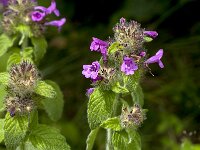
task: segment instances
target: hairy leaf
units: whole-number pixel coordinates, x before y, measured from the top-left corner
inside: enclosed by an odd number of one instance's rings
[[[31,40],[34,47],[34,59],[36,63],[40,63],[38,62],[42,59],[46,52],[47,46],[48,46],[46,41],[44,37],[40,37],[34,38],[36,37],[32,37]]]
[[[113,133],[112,140],[113,145],[115,150],[141,150],[141,146],[139,134],[134,131],[134,130],[130,133],[125,131],[125,130],[121,131],[116,131]]]
[[[91,94],[88,105],[88,121],[91,129],[95,129],[97,127],[105,120],[111,116],[113,109],[113,102],[115,99],[115,93],[114,93],[111,91],[103,91],[98,88],[96,88],[92,94]]]
[[[94,143],[95,140],[98,132],[99,130],[99,128],[95,128],[97,129],[91,130],[91,131],[87,138],[86,144],[87,144],[86,150],[92,150]]]
[[[136,89],[134,89],[136,90],[131,93],[132,97],[134,103],[140,104],[140,106],[143,106],[144,102],[144,95],[142,89],[140,85],[138,85]]]
[[[30,146],[30,142],[31,143],[31,147],[33,147],[37,150],[70,150],[70,148],[68,144],[66,142],[65,137],[61,135],[57,129],[44,125],[39,125],[34,129],[33,129],[29,136],[27,142],[26,140],[26,144],[28,142]]]
[[[4,139],[7,148],[12,150],[16,149],[16,148],[24,138],[28,129],[28,116],[17,116],[11,117],[8,112],[6,115],[4,129],[4,135],[5,141]]]
[[[115,131],[120,131],[122,129],[121,126],[120,119],[117,117],[113,117],[115,118],[109,118],[101,124],[101,128],[102,127],[106,129],[111,129]]]
[[[118,81],[115,86],[112,87],[112,91],[119,94],[120,93],[125,94],[123,93],[128,93],[129,92],[127,88],[123,86],[122,87]]]
[[[59,87],[55,82],[51,81],[44,81],[49,85],[51,85],[54,89],[56,93],[56,96],[52,99],[46,98],[41,100],[41,104],[42,103],[45,110],[49,116],[53,121],[56,121],[61,118],[63,110],[64,103],[63,96],[63,95]]]
[[[123,75],[124,82],[124,86],[131,92],[131,91],[135,91],[135,90],[137,87],[139,83],[140,75],[140,70],[138,70],[132,75],[130,75],[126,76],[128,75]]]
[[[36,93],[41,96],[43,96],[47,98],[52,98],[50,99],[55,98],[56,94],[55,89],[50,85],[44,81],[38,81],[37,85],[35,89],[35,93]]]
[[[4,55],[7,51],[9,47],[10,48],[12,46],[16,38],[17,37],[8,37],[7,35],[3,34],[1,35],[0,36],[0,56]]]
[[[4,123],[4,119],[0,119],[0,144],[4,139],[4,129],[3,131]]]
[[[21,55],[20,54],[16,52],[17,53],[13,53],[9,58],[7,64],[7,70],[9,70],[13,65],[18,64],[21,62]]]

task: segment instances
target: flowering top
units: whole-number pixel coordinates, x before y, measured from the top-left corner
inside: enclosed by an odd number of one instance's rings
[[[98,72],[100,68],[100,65],[98,61],[96,61],[91,64],[93,65],[83,65],[83,69],[82,73],[86,78],[90,78],[96,80],[94,79],[98,78]]]
[[[121,18],[119,22],[113,29],[114,31],[114,38],[112,38],[107,42],[94,37],[92,41],[90,46],[90,50],[93,51],[101,52],[102,56],[99,64],[97,61],[92,63],[92,65],[83,65],[83,69],[82,74],[87,78],[91,78],[93,86],[97,86],[102,87],[107,90],[111,89],[115,92],[120,92],[117,90],[122,89],[126,92],[123,87],[117,87],[120,86],[126,86],[125,88],[135,87],[137,86],[129,85],[132,82],[126,83],[133,79],[132,76],[134,76],[134,80],[138,81],[141,75],[144,71],[148,69],[148,64],[154,63],[158,63],[161,68],[165,67],[164,66],[161,60],[163,54],[163,50],[161,49],[157,52],[155,56],[148,58],[147,50],[143,46],[145,42],[149,42],[146,37],[148,37],[152,40],[158,36],[158,33],[155,31],[146,31],[140,27],[140,24],[134,21],[127,22],[125,18]],[[124,75],[121,74],[126,74]]]
[[[124,56],[123,62],[121,66],[121,71],[125,73],[126,75],[130,75],[134,74],[134,71],[138,69],[138,68],[137,64],[133,61],[133,58],[125,57]]]
[[[161,59],[163,55],[163,49],[160,49],[156,54],[145,61],[145,64],[158,63],[160,67],[160,68],[164,68],[164,66],[161,60]]]

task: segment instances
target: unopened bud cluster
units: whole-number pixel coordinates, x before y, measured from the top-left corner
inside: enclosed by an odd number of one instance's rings
[[[7,110],[10,114],[12,116],[14,116],[16,114],[22,115],[28,113],[30,113],[36,106],[32,98],[35,87],[38,80],[39,79],[38,72],[35,66],[31,63],[27,61],[23,61],[19,64],[15,64],[17,65],[12,66],[9,72],[10,78],[7,88],[8,93],[6,99],[5,97],[5,102]]]
[[[136,104],[130,109],[126,107],[123,108],[122,111],[120,119],[121,119],[121,123],[123,127],[137,127],[141,125],[146,118],[145,114],[141,107],[138,105]]]

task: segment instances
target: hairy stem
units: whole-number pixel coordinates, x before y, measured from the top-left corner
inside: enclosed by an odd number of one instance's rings
[[[106,150],[112,150],[113,149],[112,142],[112,134],[113,134],[111,129],[107,129],[107,137],[106,141],[107,139],[106,144]],[[119,100],[121,96],[121,94],[117,94],[113,105],[113,111],[111,117],[113,117],[117,115],[117,112],[120,100],[119,102]]]

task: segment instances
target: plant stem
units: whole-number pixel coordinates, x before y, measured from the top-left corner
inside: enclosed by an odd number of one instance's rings
[[[106,144],[106,150],[112,150],[113,149],[112,142],[112,130],[111,129],[107,129],[107,137],[106,141],[107,139]],[[121,96],[121,94],[117,94],[115,100],[113,104],[113,110],[111,116],[112,117],[116,116],[117,114],[117,112],[119,104],[119,100]]]

